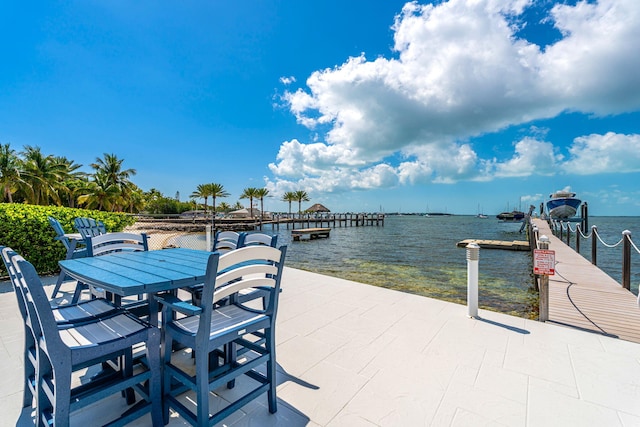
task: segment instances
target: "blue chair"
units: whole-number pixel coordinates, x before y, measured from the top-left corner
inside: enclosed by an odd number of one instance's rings
[[[87,256],[87,250],[85,246],[79,247],[77,246],[78,240],[69,238],[66,234],[62,226],[58,220],[49,216],[48,221],[56,233],[55,240],[59,240],[62,243],[66,250],[66,259],[73,259],[85,257]],[[67,277],[64,272],[61,272],[54,287],[52,294],[52,298],[55,298],[65,278]],[[71,302],[75,303],[79,300],[82,290],[87,289],[85,285],[80,282],[78,282],[73,296]]]
[[[144,233],[140,234],[123,232],[115,232],[113,233],[100,234],[92,237],[88,237],[86,241],[88,256],[98,256],[105,255],[110,253],[126,251],[149,251],[148,240],[148,236]],[[102,289],[92,288],[90,293],[95,297],[109,297]],[[120,305],[119,297],[116,295],[117,305]],[[138,300],[143,300],[142,296],[138,296]]]
[[[74,219],[74,225],[76,229],[81,235],[85,239],[107,233],[105,224],[92,218],[79,217]]]
[[[215,234],[212,251],[215,252],[225,253],[229,251],[237,249],[245,233],[240,233],[232,231],[219,231]]]
[[[192,425],[209,426],[219,422],[265,392],[268,396],[268,407],[271,414],[277,411],[276,398],[275,322],[277,311],[278,297],[286,250],[284,246],[279,249],[259,246],[241,248],[222,255],[214,251],[209,257],[200,305],[194,305],[170,295],[154,296],[163,306],[164,331],[164,420],[168,421],[169,409],[173,408]],[[209,417],[209,392],[222,386],[233,387],[236,378],[245,374],[259,385]],[[238,292],[247,288],[260,288],[272,293],[266,309],[256,309],[238,302],[236,298]],[[191,349],[195,356],[195,376],[173,364],[171,349],[174,342]],[[196,391],[196,407],[194,412],[176,397],[189,389]],[[260,331],[265,337],[263,342],[257,343],[246,337]],[[255,357],[238,359],[237,353],[250,350]],[[218,301],[228,298],[231,302],[224,305],[217,305]],[[177,312],[185,315],[179,319],[173,314]],[[264,366],[264,373],[258,370]]]
[[[148,236],[144,233],[139,234],[123,232],[113,232],[94,236],[87,239],[87,248],[88,256],[97,256],[104,255],[109,253],[125,251],[148,251]]]
[[[34,328],[28,313],[26,300],[28,300],[27,291],[21,275],[14,267],[11,258],[18,255],[10,248],[0,246],[0,254],[7,270],[14,290],[25,329],[24,364],[23,408],[30,406],[35,395],[35,379],[36,357]],[[52,312],[58,328],[68,327],[74,324],[81,324],[112,316],[119,313],[118,309],[104,299],[96,299],[58,307],[52,307]]]
[[[272,247],[276,247],[277,243],[277,235],[270,235],[263,233],[258,232],[254,233],[244,233],[240,238],[238,243],[238,247],[255,246],[259,245],[263,245]]]
[[[160,348],[160,331],[126,312],[85,323],[73,324],[63,328],[56,323],[50,304],[34,267],[20,256],[14,253],[9,255],[10,262],[21,286],[27,313],[33,345],[29,351],[36,353],[34,370],[29,369],[30,392],[35,395],[36,407],[36,426],[69,426],[70,413],[112,395],[134,387],[145,401],[130,408],[113,421],[114,425],[123,425],[150,411],[154,425],[162,425],[159,346]],[[95,365],[110,366],[115,357],[121,359],[120,363],[113,366],[112,370],[73,388],[71,382],[72,372]],[[146,368],[134,375],[132,351],[133,346],[142,343],[146,346]]]

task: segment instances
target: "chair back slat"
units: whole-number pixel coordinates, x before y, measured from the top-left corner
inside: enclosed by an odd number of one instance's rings
[[[52,217],[48,216],[49,223],[56,233],[56,239],[62,242],[66,250],[68,251],[70,247],[70,243],[68,237],[65,236],[65,232],[62,226],[58,220]]]
[[[216,282],[216,286],[219,287],[224,286],[224,284],[252,274],[269,274],[273,275],[277,274],[277,267],[273,265],[267,265],[263,264],[255,264],[239,266],[238,268],[234,268],[227,271],[221,272],[217,275]]]
[[[277,235],[270,235],[263,233],[244,233],[237,247],[253,246],[266,245],[264,246],[276,247],[277,243]]]
[[[250,246],[231,251],[222,255],[213,254],[218,257],[216,262],[217,274],[206,277],[202,293],[201,306],[203,311],[200,327],[206,327],[214,303],[234,293],[259,286],[265,286],[271,289],[274,297],[269,299],[269,304],[263,312],[269,314],[274,313],[276,308],[286,248],[286,245],[279,249],[263,246]]]
[[[89,252],[89,256],[98,256],[114,252],[129,251],[148,251],[148,236],[144,233],[140,234],[120,232],[115,233],[108,233],[92,237],[87,240],[87,247]]]
[[[218,231],[215,235],[212,251],[221,253],[225,253],[236,249],[239,247],[239,243],[243,237],[244,233],[240,233],[232,231]]]
[[[74,224],[76,229],[85,239],[107,233],[105,225],[101,221],[97,221],[93,218],[79,217],[74,219]]]

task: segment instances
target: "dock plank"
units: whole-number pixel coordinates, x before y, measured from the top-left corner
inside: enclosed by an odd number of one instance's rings
[[[622,287],[619,283],[559,239],[553,235],[546,221],[534,218],[533,223],[538,227],[539,234],[548,236],[550,240],[549,249],[555,250],[556,274],[549,277],[549,322],[569,326],[634,342],[640,343],[640,309],[635,295]]]
[[[491,240],[477,239],[466,239],[457,243],[457,247],[466,247],[469,243],[474,243],[478,244],[481,248],[492,249],[514,250],[517,251],[527,251],[531,249],[528,241],[516,241],[518,240],[510,241]]]

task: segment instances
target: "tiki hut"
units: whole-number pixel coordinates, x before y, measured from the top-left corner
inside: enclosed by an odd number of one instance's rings
[[[306,210],[306,212],[313,213],[326,213],[330,212],[330,210],[321,204],[317,203],[315,204]]]

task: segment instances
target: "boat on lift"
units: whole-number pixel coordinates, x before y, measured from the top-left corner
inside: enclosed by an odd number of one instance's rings
[[[567,219],[576,215],[577,210],[581,203],[581,200],[575,197],[577,194],[566,190],[560,190],[551,194],[549,200],[546,204],[549,217],[553,219]]]

